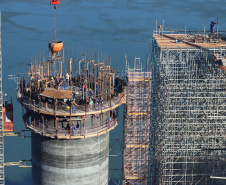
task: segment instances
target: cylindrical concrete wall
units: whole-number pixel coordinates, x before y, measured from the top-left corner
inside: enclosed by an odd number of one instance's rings
[[[32,162],[33,166],[32,171],[33,181],[33,185],[89,185],[104,185],[108,184],[108,169],[109,161],[108,157],[109,145],[109,133],[104,134],[97,137],[87,138],[75,140],[55,140],[32,133]]]

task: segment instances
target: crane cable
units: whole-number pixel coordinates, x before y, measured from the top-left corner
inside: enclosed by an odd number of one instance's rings
[[[56,4],[54,7],[54,38],[56,41]]]

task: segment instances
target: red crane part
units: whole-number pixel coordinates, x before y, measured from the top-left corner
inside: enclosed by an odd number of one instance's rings
[[[50,0],[50,4],[55,5],[56,5],[60,4],[60,0]]]

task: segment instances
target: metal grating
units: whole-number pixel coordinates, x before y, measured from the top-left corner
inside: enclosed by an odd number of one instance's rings
[[[226,148],[225,150],[226,136],[225,132],[226,128],[226,97],[225,93],[226,87],[226,75],[213,59],[211,52],[220,52],[225,56],[226,52],[226,48],[203,48],[199,47],[183,48],[173,48],[159,47],[156,39],[152,39],[152,58],[151,62],[152,74],[151,129],[150,146],[149,184],[183,184],[225,184],[226,181],[221,179],[212,179],[211,176],[226,177]]]

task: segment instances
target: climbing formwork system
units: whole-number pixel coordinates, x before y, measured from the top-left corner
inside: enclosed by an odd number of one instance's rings
[[[218,61],[214,55],[226,56],[225,41],[218,36],[216,40],[213,33],[206,38],[206,33],[198,34],[175,33],[177,34],[163,32],[165,34],[153,34],[151,49],[152,57],[151,61],[152,81],[151,109],[150,148],[149,179],[148,180],[149,184],[225,184],[225,180],[221,180],[226,176],[226,150],[225,148],[226,136],[225,132],[226,128],[226,98],[225,94],[226,86],[226,75],[223,69],[223,63]]]
[[[151,85],[151,72],[144,72],[140,69],[128,69],[127,74],[128,81],[127,86],[127,100],[125,109],[124,130],[124,135],[123,158],[123,184],[147,184],[148,166],[149,137],[150,125],[150,107]]]
[[[62,41],[51,41],[49,44],[49,57],[45,55],[36,58],[29,64],[28,73],[18,77],[17,90],[17,100],[20,102],[24,109],[23,119],[27,128],[32,131],[32,135],[31,139],[33,184],[52,184],[54,179],[54,184],[65,184],[65,178],[68,184],[107,184],[108,180],[109,158],[108,160],[109,146],[109,132],[115,128],[118,124],[118,108],[124,101],[123,80],[115,76],[115,70],[110,68],[108,58],[101,54],[91,59],[96,53],[87,52],[83,50],[78,54],[77,59],[74,58],[64,59],[64,49]],[[55,52],[54,48],[62,50]],[[49,157],[42,157],[47,155]],[[63,152],[63,158],[61,152]],[[55,161],[61,161],[60,163]]]

